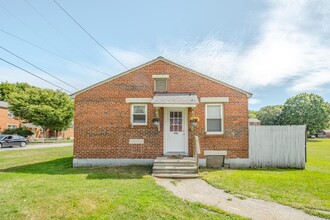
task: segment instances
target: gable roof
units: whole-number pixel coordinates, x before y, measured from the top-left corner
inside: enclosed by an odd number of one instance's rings
[[[0,101],[0,108],[8,108],[9,104],[8,102]]]
[[[250,118],[249,117],[248,122],[253,122],[255,123],[262,122],[256,118]]]
[[[162,61],[188,71],[192,73],[210,80],[225,86],[242,93],[247,95],[247,97],[251,97],[252,93],[246,91],[238,88],[216,79],[191,69],[183,66],[160,56],[157,58],[145,63],[114,76],[99,82],[83,89],[71,94],[71,98],[73,98],[77,95],[98,86],[108,82],[125,75],[130,73],[136,70],[149,65],[153,63],[161,60]]]

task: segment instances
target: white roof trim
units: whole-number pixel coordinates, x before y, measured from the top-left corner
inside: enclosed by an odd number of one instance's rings
[[[202,97],[200,98],[201,102],[208,103],[218,103],[229,102],[229,97]]]
[[[127,103],[150,103],[152,102],[152,98],[126,98],[125,101]]]
[[[198,72],[189,68],[183,66],[179,64],[173,62],[162,57],[158,57],[158,58],[152,60],[146,63],[140,65],[136,67],[126,71],[114,76],[102,81],[92,85],[84,89],[78,91],[70,95],[71,97],[72,98],[81,93],[108,82],[125,75],[130,73],[136,70],[151,64],[157,61],[161,60],[168,63],[178,67],[182,69],[184,69],[199,76],[203,77],[210,80],[223,85],[230,88],[247,95],[247,97],[251,97],[252,95],[252,93],[251,93],[230,85],[221,81],[208,76],[204,74]]]
[[[152,75],[152,78],[156,79],[154,78],[159,79],[164,79],[169,78],[169,75]]]
[[[156,107],[196,107],[196,104],[153,104],[155,108]]]

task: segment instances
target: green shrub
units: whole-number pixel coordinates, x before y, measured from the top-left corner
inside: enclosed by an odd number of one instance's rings
[[[3,134],[15,134],[25,137],[27,137],[34,134],[34,133],[27,128],[25,127],[19,127],[21,128],[9,129],[5,129],[3,132]]]

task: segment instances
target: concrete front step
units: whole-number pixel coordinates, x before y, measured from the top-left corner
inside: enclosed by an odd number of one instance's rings
[[[154,163],[153,172],[153,176],[167,178],[195,178],[199,176],[198,173],[197,161],[194,158],[190,157],[177,158],[165,157],[160,157],[155,159]]]
[[[180,174],[196,174],[197,172],[197,167],[184,167],[186,168],[178,167],[170,167],[165,168],[165,167],[162,168],[158,167],[154,167],[153,169],[153,173],[156,174],[175,174],[173,173]]]
[[[151,174],[155,177],[162,178],[174,178],[178,179],[193,178],[197,178],[200,176],[197,174]]]
[[[185,170],[187,171],[170,170],[166,171],[160,170],[155,170],[154,169],[153,174],[180,174],[184,175],[189,174],[197,174],[197,172],[195,171]]]
[[[177,163],[175,162],[182,163],[189,163],[193,162],[196,163],[196,160],[193,158],[189,157],[178,159],[173,159],[166,157],[159,157],[155,159],[154,162],[157,163],[157,162],[164,163],[168,163],[166,162],[173,163]]]
[[[183,167],[187,167],[196,166],[196,162],[187,162],[183,163],[177,162],[154,162],[154,166],[165,166],[178,167],[182,166]]]
[[[197,167],[195,163],[193,166],[160,166],[154,165],[153,170],[159,169],[166,170],[172,169],[179,170],[197,170]]]

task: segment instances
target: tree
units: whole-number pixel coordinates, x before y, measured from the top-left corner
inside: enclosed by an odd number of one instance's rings
[[[259,120],[260,120],[262,125],[278,125],[280,124],[280,120],[282,109],[282,105],[274,105],[272,106],[267,106],[263,107],[258,111],[256,115]]]
[[[288,125],[302,125],[307,124],[307,131],[308,135],[315,134],[321,130],[326,129],[329,124],[330,118],[330,107],[329,103],[325,102],[321,96],[314,94],[302,93],[290,98],[285,102],[282,113],[281,118],[282,123]]]
[[[22,136],[27,137],[34,134],[34,133],[27,128],[25,127],[19,127],[21,128],[9,129],[9,128],[4,130],[2,133],[3,134],[16,134]]]
[[[22,91],[23,91],[28,88],[31,88],[32,86],[26,83],[18,83],[14,84],[7,82],[4,82],[0,83],[0,101],[8,101],[8,98],[10,94],[15,92]]]
[[[258,111],[254,110],[248,110],[248,117],[251,118],[257,118],[257,115]]]
[[[9,108],[17,118],[34,124],[42,127],[44,132],[48,129],[59,130],[67,129],[71,125],[73,118],[73,102],[67,94],[60,91],[56,91],[48,89],[43,89],[35,87],[31,87],[21,91],[10,93],[8,100],[10,104]]]

